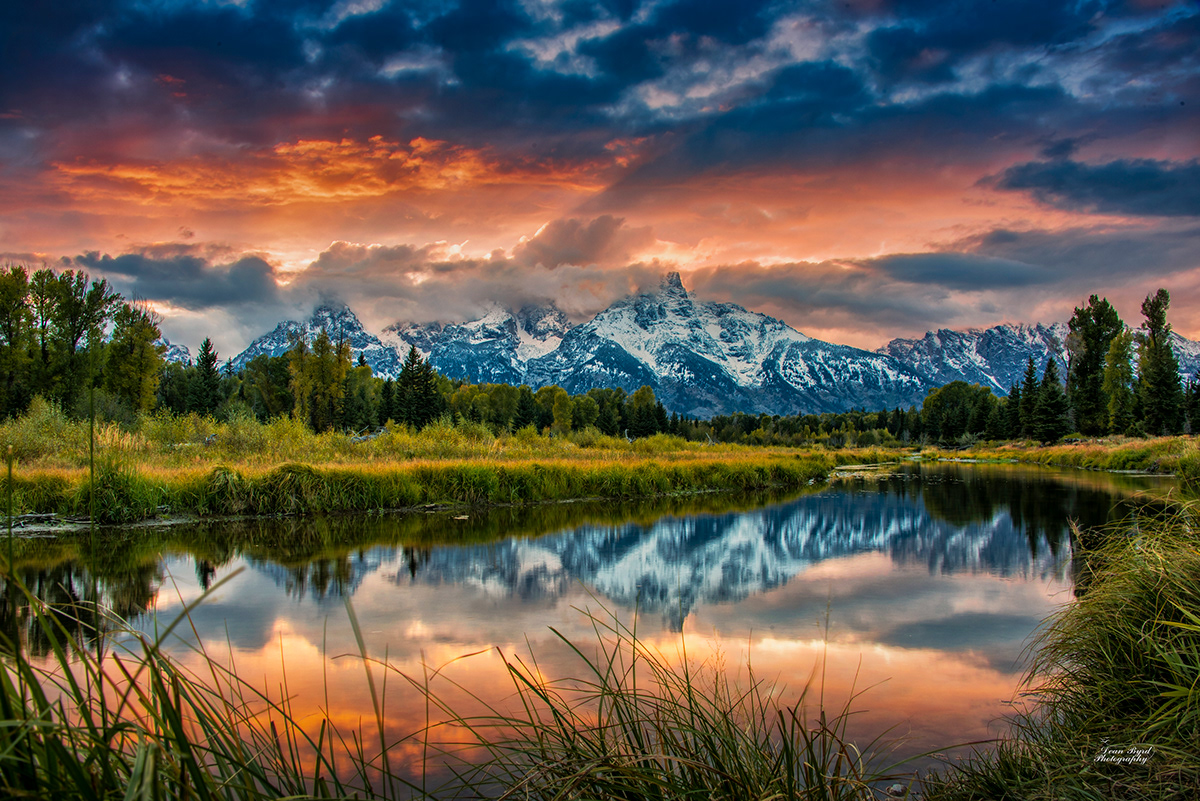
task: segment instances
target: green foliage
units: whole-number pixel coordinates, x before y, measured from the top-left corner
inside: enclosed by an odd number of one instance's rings
[[[1170,296],[1166,289],[1159,289],[1156,294],[1147,296],[1142,305],[1142,312],[1145,317],[1138,339],[1138,395],[1146,431],[1153,435],[1178,433],[1182,428],[1182,393],[1178,363],[1170,343],[1171,325],[1165,321],[1170,302]]]
[[[1078,431],[1089,435],[1104,434],[1108,429],[1108,397],[1103,387],[1106,358],[1113,339],[1126,329],[1111,303],[1092,294],[1085,307],[1077,307],[1069,324],[1070,333],[1067,343],[1070,367],[1065,388],[1075,415]]]
[[[105,375],[105,387],[128,406],[134,412],[148,412],[153,408],[163,365],[162,354],[166,347],[159,342],[161,317],[144,304],[122,303],[116,311],[112,335],[108,345]]]
[[[997,400],[990,390],[979,385],[970,385],[963,381],[955,381],[942,387],[931,390],[924,400],[921,413],[924,429],[931,438],[943,442],[954,442],[966,435],[978,436],[984,433],[993,410],[998,406]]]
[[[1103,390],[1108,399],[1108,431],[1115,434],[1127,434],[1133,426],[1135,403],[1132,362],[1134,337],[1132,332],[1124,331],[1113,338],[1106,356],[1103,383]]]
[[[1038,392],[1032,429],[1035,437],[1042,442],[1050,443],[1058,441],[1070,431],[1069,407],[1066,395],[1060,383],[1056,363],[1052,360],[1048,360]]]
[[[218,355],[210,339],[206,337],[202,343],[196,362],[196,370],[188,385],[187,411],[201,415],[213,414],[220,402],[220,375],[217,367]]]
[[[148,519],[155,516],[166,491],[165,487],[151,480],[123,460],[109,457],[99,460],[96,466],[94,484],[90,478],[82,483],[69,503],[73,514],[88,516],[94,511],[96,522],[103,524],[119,524]]]
[[[1040,395],[1040,383],[1037,377],[1036,366],[1034,359],[1030,357],[1021,383],[1019,401],[1019,414],[1020,430],[1013,436],[1034,437],[1034,428],[1037,402]]]
[[[420,356],[411,345],[396,385],[396,389],[394,398],[396,406],[396,421],[420,430],[441,416],[446,410],[446,403],[439,391],[436,373],[428,361]]]

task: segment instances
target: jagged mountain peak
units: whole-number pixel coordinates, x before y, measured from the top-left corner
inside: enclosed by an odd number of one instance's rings
[[[358,317],[347,304],[323,303],[316,307],[310,317],[304,321],[286,320],[281,322],[269,333],[255,340],[243,351],[231,360],[233,369],[241,370],[254,358],[261,355],[274,357],[288,353],[297,337],[302,337],[311,344],[323,329],[334,342],[348,341],[354,361],[361,355],[377,376],[391,378],[398,376],[402,367],[402,361],[394,348],[384,344],[379,338],[364,329]]]
[[[670,271],[664,275],[659,286],[659,294],[680,295],[687,297],[688,294],[682,283],[680,273],[676,271]]]

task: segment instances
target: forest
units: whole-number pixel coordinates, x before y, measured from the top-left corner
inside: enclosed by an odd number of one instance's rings
[[[412,347],[397,379],[376,377],[360,355],[355,364],[349,345],[322,330],[311,343],[298,339],[286,355],[256,357],[236,372],[205,338],[193,363],[165,362],[159,315],[145,302],[124,299],[102,279],[92,280],[86,272],[8,265],[0,272],[0,418],[20,416],[39,395],[75,418],[91,415],[135,430],[146,415],[201,415],[219,419],[292,417],[318,433],[335,429],[366,437],[390,421],[418,431],[435,421],[480,423],[498,434],[528,428],[552,436],[588,430],[632,439],[665,432],[692,441],[772,445],[845,447],[926,443],[969,445],[981,440],[1023,439],[1051,443],[1072,436],[1191,434],[1200,424],[1200,387],[1195,376],[1185,382],[1170,343],[1169,294],[1164,288],[1147,296],[1140,309],[1144,319],[1137,330],[1128,327],[1108,300],[1092,295],[1069,320],[1065,376],[1052,358],[1041,371],[1031,357],[1022,380],[999,397],[988,388],[958,380],[930,391],[919,407],[799,415],[735,414],[700,420],[668,412],[647,385],[631,393],[621,388],[595,388],[574,396],[559,386],[532,387],[452,380],[440,374]]]

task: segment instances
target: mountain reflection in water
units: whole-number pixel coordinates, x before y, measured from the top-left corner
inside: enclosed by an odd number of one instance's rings
[[[987,736],[1016,688],[1021,651],[1029,635],[1055,606],[1069,600],[1073,579],[1069,520],[1087,528],[1129,513],[1132,493],[1165,484],[1151,479],[976,465],[906,466],[874,477],[848,478],[797,497],[689,496],[622,505],[578,503],[446,513],[297,520],[259,520],[107,533],[95,541],[25,541],[17,567],[28,588],[63,619],[86,618],[96,599],[147,631],[235,569],[244,569],[190,614],[187,636],[195,632],[208,648],[232,647],[241,674],[270,676],[289,659],[288,682],[314,693],[313,706],[330,688],[351,717],[371,704],[361,693],[361,665],[353,670],[338,655],[358,653],[341,605],[351,598],[370,650],[411,675],[474,650],[555,649],[550,625],[573,639],[592,637],[576,608],[604,606],[626,616],[638,610],[640,635],[668,650],[683,641],[690,655],[706,648],[725,653],[727,665],[743,664],[749,648],[757,666],[798,690],[823,658],[831,693],[848,695],[875,682],[888,682],[856,725],[869,734],[904,720],[914,750]],[[34,655],[46,653],[27,608],[19,603],[0,603],[0,627]],[[502,669],[462,666],[480,692],[505,693]],[[400,700],[390,723],[402,737],[422,711]],[[539,664],[568,673],[579,668],[560,648]]]

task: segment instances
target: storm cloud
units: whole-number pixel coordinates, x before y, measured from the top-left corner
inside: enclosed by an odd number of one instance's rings
[[[998,189],[1027,192],[1041,202],[1065,209],[1114,214],[1154,216],[1200,216],[1200,161],[1173,163],[1154,160],[1119,160],[1099,165],[1090,165],[1066,159],[1057,161],[1033,162],[1012,166],[991,181]]]

